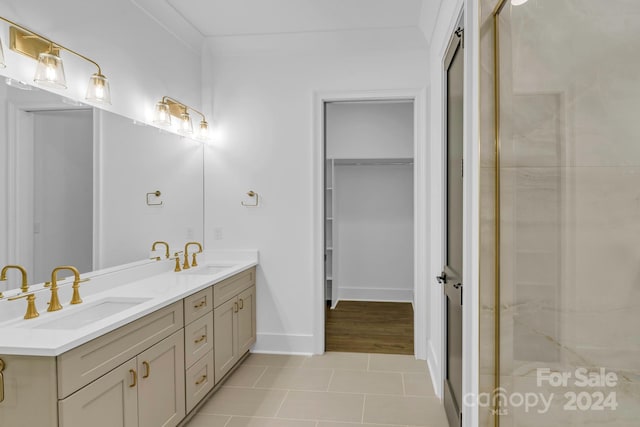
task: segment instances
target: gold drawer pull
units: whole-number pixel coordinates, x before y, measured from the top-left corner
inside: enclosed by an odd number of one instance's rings
[[[201,342],[206,339],[206,335],[202,335],[202,336],[194,341],[195,344],[199,344]]]
[[[239,311],[239,307],[238,302],[234,302],[234,313],[237,313]]]
[[[142,378],[148,378],[150,374],[150,365],[147,361],[143,361],[143,363],[142,363],[145,368],[145,373]]]
[[[207,375],[203,375],[199,380],[195,382],[195,385],[199,385],[203,383],[207,378]]]
[[[207,305],[206,300],[206,299],[204,300],[198,304],[193,306],[194,309],[198,309],[206,306]]]
[[[5,365],[4,361],[0,358],[0,402],[4,402],[4,375],[3,373]]]
[[[239,299],[239,309],[243,309],[243,299]]]
[[[131,388],[136,387],[137,383],[137,374],[135,370],[131,369],[128,371],[131,373],[132,377],[132,383],[128,386]]]

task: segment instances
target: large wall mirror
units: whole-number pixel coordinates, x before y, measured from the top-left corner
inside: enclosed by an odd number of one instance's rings
[[[168,241],[173,247],[179,247],[189,240],[203,241],[203,147],[201,143],[159,130],[153,127],[136,124],[130,119],[68,100],[44,90],[27,85],[6,84],[3,76],[0,81],[0,258],[0,267],[10,264],[23,265],[28,271],[29,285],[49,281],[52,268],[61,265],[75,265],[82,273],[148,259],[151,243],[156,240]],[[8,280],[0,283],[0,292],[20,286],[20,273],[8,272]]]

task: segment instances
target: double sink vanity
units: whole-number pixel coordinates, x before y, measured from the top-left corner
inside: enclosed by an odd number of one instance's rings
[[[82,275],[89,282],[81,284],[82,304],[68,304],[74,297],[74,277],[58,282],[58,293],[64,309],[47,313],[48,288],[41,285],[28,291],[35,296],[35,307],[42,315],[24,320],[26,302],[7,295],[0,301],[0,425],[16,427],[60,427],[175,426],[183,424],[198,406],[246,355],[256,339],[255,292],[255,274],[258,256],[256,251],[206,251],[198,256],[198,266],[176,272],[177,261],[166,259],[138,262]]]

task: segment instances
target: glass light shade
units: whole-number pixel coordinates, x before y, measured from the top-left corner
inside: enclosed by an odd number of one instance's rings
[[[51,53],[40,53],[34,78],[34,82],[45,85],[62,88],[66,88],[66,80],[63,66],[63,62],[61,58]]]
[[[100,74],[96,73],[91,76],[89,82],[86,93],[85,100],[92,101],[107,104],[111,104],[110,92],[110,88],[108,80],[106,77]]]
[[[5,68],[6,66],[4,55],[4,54],[1,41],[0,42],[0,68]]]
[[[171,118],[169,106],[167,103],[161,101],[156,104],[154,114],[153,123],[164,126],[171,126]]]
[[[189,135],[193,133],[193,125],[189,114],[186,111],[182,113],[180,117],[180,121],[178,125],[178,133],[185,135]]]
[[[519,6],[527,2],[529,0],[511,0],[511,4],[514,6]]]
[[[209,138],[209,130],[208,123],[204,120],[200,121],[200,126],[198,131],[197,138],[201,140],[208,140]]]

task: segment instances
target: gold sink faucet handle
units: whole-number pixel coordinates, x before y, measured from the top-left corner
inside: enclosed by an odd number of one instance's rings
[[[167,242],[161,241],[155,241],[152,245],[151,250],[154,251],[156,250],[156,246],[159,245],[164,245],[165,247],[165,259],[169,259],[170,257],[170,252],[169,245]]]
[[[188,242],[185,246],[185,266],[188,265],[188,256],[187,252],[190,245],[194,245],[198,246],[198,252],[194,252],[192,255],[192,260],[191,267],[195,267],[199,264],[197,264],[196,255],[198,253],[202,253],[203,249],[202,250],[202,245],[198,242]],[[183,267],[186,268],[190,268],[188,267]]]
[[[28,292],[27,273],[26,269],[19,265],[7,265],[2,268],[0,275],[0,281],[6,281],[7,279],[6,274],[9,269],[16,269],[20,271],[22,276],[21,287],[21,292],[25,293]]]
[[[71,266],[60,266],[53,269],[51,279],[51,297],[47,311],[50,312],[61,310],[63,308],[59,300],[58,294],[57,277],[57,273],[63,270],[67,270],[71,271],[74,275],[74,285],[76,282],[80,282],[80,273],[75,267]]]
[[[30,294],[22,295],[9,298],[8,297],[8,301],[12,301],[24,298],[28,299],[27,300],[27,309],[23,319],[32,319],[38,317],[39,315],[35,305],[35,300],[36,298],[34,294]]]
[[[89,278],[85,278],[85,279],[78,280],[74,280],[72,287],[73,289],[73,295],[70,304],[74,305],[82,303],[83,301],[80,296],[79,292],[79,288],[80,284],[86,282],[90,280]]]
[[[177,251],[179,252],[175,252],[174,256],[175,257],[170,259],[175,259],[175,261],[176,261],[174,270],[175,272],[179,272],[183,270],[181,270],[180,259],[180,254],[183,252],[181,251]]]

